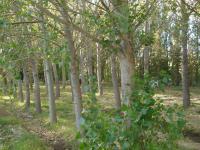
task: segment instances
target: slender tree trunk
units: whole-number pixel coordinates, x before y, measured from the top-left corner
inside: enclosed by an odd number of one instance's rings
[[[190,99],[189,82],[189,76],[188,59],[188,50],[187,48],[188,44],[187,46],[188,40],[188,26],[189,14],[187,14],[187,9],[184,3],[182,2],[181,8],[182,16],[182,59],[183,63],[182,61],[183,69],[182,79],[183,89],[183,104],[184,108],[186,108],[190,106]]]
[[[101,63],[101,55],[100,48],[98,44],[99,43],[96,43],[97,53],[97,75],[98,87],[99,95],[102,96],[103,95],[103,91],[102,78],[102,72],[101,68],[102,70]]]
[[[45,69],[47,80],[48,93],[49,107],[49,115],[50,121],[51,123],[55,123],[57,122],[56,111],[55,97],[54,93],[53,80],[53,76],[52,67],[49,65],[51,65],[49,61],[47,60],[45,60]]]
[[[78,130],[80,130],[81,120],[82,102],[81,90],[80,86],[78,70],[78,64],[77,59],[78,61],[77,54],[77,50],[74,45],[72,31],[70,29],[70,23],[68,14],[65,10],[61,8],[62,9],[61,11],[63,18],[67,19],[66,20],[66,23],[64,27],[65,27],[65,37],[68,43],[69,48],[70,50],[70,54],[71,60],[70,64],[71,76],[70,74],[71,80],[71,85],[73,96],[74,108],[76,120],[76,126]]]
[[[56,98],[60,97],[60,86],[59,79],[57,71],[57,67],[56,64],[53,63],[52,65],[53,69],[54,76],[56,88],[55,97]]]
[[[47,97],[48,95],[48,91],[47,78],[45,66],[45,61],[43,61],[43,65],[44,77],[45,86],[46,92],[45,90]]]
[[[24,102],[23,90],[23,86],[22,81],[20,78],[18,81],[18,97],[21,102]]]
[[[6,77],[4,75],[3,80],[3,95],[7,95],[8,93],[8,86]]]
[[[116,103],[116,109],[120,109],[121,105],[121,101],[119,88],[117,75],[116,70],[117,70],[116,65],[115,57],[114,54],[112,54],[111,59],[111,67],[112,81],[114,91],[114,95]]]
[[[36,63],[34,59],[31,60],[32,67],[32,71],[34,83],[34,91],[35,105],[35,110],[37,113],[41,113],[42,111],[41,107],[40,92],[40,86],[38,72],[38,68]]]
[[[84,69],[85,68],[84,61],[84,54],[82,48],[80,51],[80,70],[79,68],[80,72],[81,86],[81,93],[84,93],[85,92],[84,89],[86,83],[85,82]]]
[[[27,111],[29,111],[30,105],[30,89],[29,84],[30,86],[29,81],[29,75],[26,63],[23,67],[23,73],[25,85],[25,103],[26,101],[25,107]]]
[[[66,72],[65,63],[63,59],[62,62],[62,88],[65,89],[66,85]]]
[[[67,26],[65,29],[66,34],[66,38],[68,42],[71,56],[71,83],[74,103],[74,107],[76,118],[76,125],[77,129],[80,129],[81,114],[82,108],[81,99],[81,92],[79,80],[78,69],[77,57],[76,50],[74,46],[74,44],[72,38],[72,34],[70,30],[69,30]]]
[[[28,70],[29,85],[31,91],[33,91],[33,80],[32,75],[30,70]]]
[[[92,50],[88,45],[88,52],[87,59],[88,57],[87,62],[88,74],[89,88],[90,93],[92,90],[92,88],[93,84],[92,86],[93,82],[92,79],[94,75],[93,72],[93,54]]]
[[[144,74],[148,74],[149,72],[149,47],[147,46],[145,46],[144,51]]]
[[[148,74],[149,72],[149,48],[150,48],[147,44],[144,48],[143,56],[144,58],[144,74]],[[149,24],[148,19],[145,23],[145,34],[148,35],[149,31]],[[146,8],[148,9],[149,2],[150,1],[146,0]]]
[[[48,95],[49,111],[49,115],[50,123],[52,123],[52,124],[57,122],[56,110],[55,97],[54,93],[53,76],[53,72],[51,64],[47,58],[46,59],[45,57],[44,64],[45,72],[47,88],[48,90]],[[45,24],[43,21],[41,24],[41,29],[43,33],[44,37],[43,46],[44,53],[46,56],[47,57],[47,51],[49,47],[48,38],[49,38],[47,33],[47,29]],[[41,20],[45,20],[45,19],[42,12],[41,13],[40,18]],[[43,4],[42,2],[41,5]]]

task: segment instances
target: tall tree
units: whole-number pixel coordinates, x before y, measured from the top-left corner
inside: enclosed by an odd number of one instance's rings
[[[183,93],[183,106],[186,108],[190,106],[190,99],[189,82],[189,76],[188,59],[188,28],[189,14],[186,6],[184,0],[181,0],[181,14],[182,16],[181,21],[182,39],[182,64],[183,70],[182,77]]]

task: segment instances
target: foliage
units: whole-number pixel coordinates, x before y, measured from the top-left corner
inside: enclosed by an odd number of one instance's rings
[[[78,134],[77,138],[79,139],[80,143],[80,149],[127,149],[131,149],[133,148],[137,150],[146,149],[150,150],[169,149],[176,149],[176,141],[181,135],[181,131],[185,124],[183,117],[183,115],[176,105],[171,107],[163,105],[161,101],[153,99],[154,90],[158,86],[154,86],[156,82],[148,79],[150,78],[146,76],[144,80],[139,79],[135,80],[135,88],[131,96],[131,100],[135,102],[129,105],[131,106],[123,106],[120,111],[112,113],[108,113],[105,111],[100,110],[98,105],[92,101],[89,104],[89,109],[85,110],[83,114],[82,132]]]

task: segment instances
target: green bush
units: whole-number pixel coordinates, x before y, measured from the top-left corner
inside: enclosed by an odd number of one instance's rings
[[[130,106],[122,106],[121,110],[114,113],[110,113],[100,110],[98,104],[97,105],[91,96],[92,100],[88,104],[88,108],[83,112],[82,131],[77,136],[80,142],[80,149],[97,150],[109,150],[114,149],[131,150],[166,150],[177,149],[176,142],[181,136],[181,132],[185,124],[181,110],[176,106],[167,106],[163,105],[162,101],[153,98],[155,88],[159,85],[154,83],[160,83],[162,82],[152,81],[147,76],[144,80],[136,79],[134,89],[130,99],[132,100]]]

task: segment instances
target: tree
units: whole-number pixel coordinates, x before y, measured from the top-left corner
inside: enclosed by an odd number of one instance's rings
[[[38,69],[36,61],[33,59],[31,60],[32,70],[32,71],[34,83],[34,89],[35,103],[35,110],[37,113],[41,113],[42,109],[41,108],[40,93],[40,86],[38,74]]]
[[[25,64],[23,64],[23,72],[25,87],[25,108],[27,112],[29,112],[30,102],[30,89],[29,84],[30,86],[29,81],[29,75],[28,70],[28,66],[25,62]]]
[[[186,108],[190,106],[190,100],[189,83],[189,77],[188,60],[188,44],[187,46],[188,40],[188,28],[189,14],[187,13],[187,9],[185,3],[183,1],[185,0],[182,0],[181,3],[181,16],[182,14],[181,24],[182,36],[181,34],[182,44],[182,62],[183,70],[182,77],[183,93],[183,104],[184,108]]]

